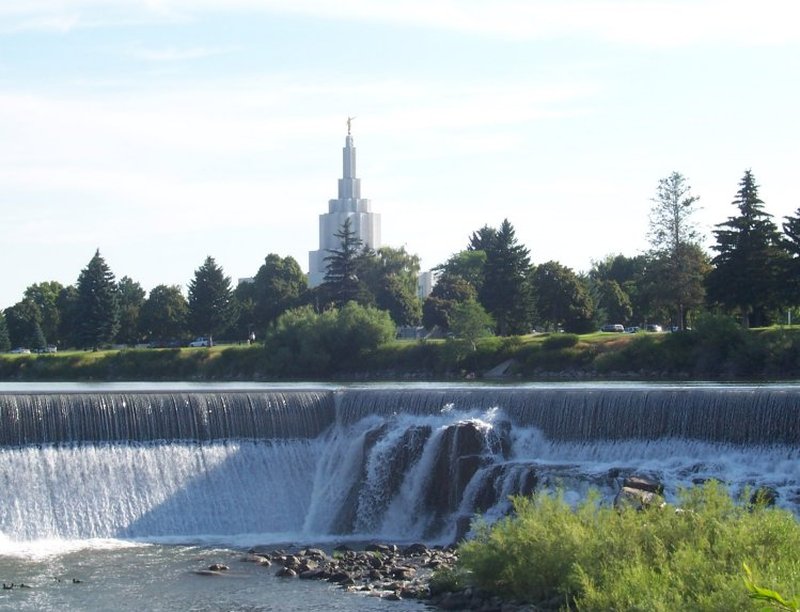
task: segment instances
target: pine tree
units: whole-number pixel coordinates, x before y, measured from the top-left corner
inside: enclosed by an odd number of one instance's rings
[[[117,287],[114,276],[98,249],[86,267],[81,272],[78,279],[77,288],[78,293],[76,306],[78,342],[82,347],[96,349],[100,346],[111,342],[116,335],[119,325],[119,307]]]
[[[212,257],[208,256],[201,267],[196,270],[194,278],[190,283],[188,292],[189,326],[192,333],[202,336],[211,337],[221,334],[227,329],[232,322],[233,317],[231,280],[223,272]]]
[[[715,234],[717,243],[712,248],[718,253],[712,260],[713,268],[707,279],[707,295],[712,301],[739,313],[745,326],[766,324],[769,309],[775,306],[778,300],[778,272],[781,261],[780,236],[770,214],[766,213],[763,208],[764,202],[758,197],[758,188],[751,171],[747,169],[740,183],[740,188],[733,202],[740,214],[716,226]]]
[[[533,301],[528,278],[530,269],[529,250],[517,242],[513,226],[506,218],[486,251],[487,255],[484,273],[484,282],[479,294],[480,302],[496,321],[499,335],[525,334],[530,332],[533,310]]]
[[[782,226],[784,234],[782,244],[786,253],[786,257],[781,274],[782,296],[784,304],[794,307],[800,305],[800,207],[793,216],[787,216]]]
[[[691,194],[691,189],[684,176],[674,171],[671,175],[660,180],[650,213],[649,239],[651,246],[651,257],[659,273],[657,298],[672,315],[674,321],[682,330],[685,326],[687,313],[691,309],[699,306],[704,302],[703,279],[708,266],[703,264],[703,259],[697,257],[700,234],[691,218],[699,197]]]
[[[328,250],[329,255],[323,259],[328,264],[321,290],[333,305],[340,308],[350,301],[364,302],[362,283],[358,276],[359,268],[359,260],[362,253],[362,243],[351,226],[351,219],[348,217],[343,224],[341,230],[333,235],[340,240],[340,248]]]

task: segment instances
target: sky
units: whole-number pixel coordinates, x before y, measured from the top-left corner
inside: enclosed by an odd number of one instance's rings
[[[794,2],[722,0],[403,0],[0,0],[0,309],[16,303],[30,284],[52,280],[71,285],[98,249],[117,279],[128,275],[147,291],[160,284],[187,286],[208,255],[234,280],[254,275],[269,253],[293,257],[308,271],[308,252],[318,248],[318,218],[337,194],[348,115],[352,118],[363,195],[382,218],[382,243],[419,255],[425,270],[465,247],[472,231],[509,220],[536,265],[553,259],[580,272],[610,254],[636,255],[647,249],[648,216],[659,180],[676,170],[686,177],[701,208],[693,218],[711,246],[713,227],[738,212],[732,203],[745,170],[752,169],[767,210],[778,224],[800,207],[797,178],[800,167],[800,34]]]

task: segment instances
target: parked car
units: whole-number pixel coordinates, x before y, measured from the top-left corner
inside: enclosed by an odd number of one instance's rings
[[[15,354],[30,354],[31,350],[27,348],[22,347],[18,347],[11,350],[10,353]]]
[[[663,330],[661,325],[653,324],[648,324],[645,329],[649,332],[662,332]]]
[[[624,333],[626,328],[621,324],[605,324],[601,329],[601,331],[606,332],[611,332]]]
[[[211,338],[207,337],[198,337],[189,343],[189,347],[209,347],[213,345]]]
[[[637,333],[640,331],[640,327],[636,326],[632,326],[625,328],[625,332],[628,333]]]

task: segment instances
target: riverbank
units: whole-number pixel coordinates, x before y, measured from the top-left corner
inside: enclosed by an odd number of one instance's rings
[[[417,380],[448,381],[470,379],[533,381],[584,380],[717,380],[724,381],[797,379],[800,375],[800,327],[744,330],[723,319],[713,320],[702,329],[676,333],[598,333],[582,335],[548,334],[483,339],[473,348],[457,340],[394,341],[318,371],[305,371],[295,379],[327,381],[394,381]],[[93,351],[68,351],[55,354],[0,354],[0,381],[287,381],[293,379],[264,345],[223,345],[210,348],[136,349]]]
[[[457,547],[429,547],[419,542],[402,547],[395,544],[370,543],[361,550],[355,550],[346,545],[338,546],[329,553],[319,548],[302,548],[294,550],[253,548],[239,560],[270,568],[279,578],[326,581],[354,594],[393,601],[414,600],[445,610],[472,610],[518,612],[541,609],[512,598],[503,598],[486,590],[454,581],[458,559]],[[201,575],[222,576],[230,569],[227,565],[213,564],[196,572]]]

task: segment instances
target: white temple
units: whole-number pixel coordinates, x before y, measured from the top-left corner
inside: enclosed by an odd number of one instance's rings
[[[371,203],[369,199],[361,198],[360,179],[356,178],[356,152],[351,134],[351,118],[347,120],[348,130],[343,155],[343,178],[338,180],[338,198],[329,200],[328,213],[319,215],[319,250],[309,251],[309,286],[314,287],[319,285],[324,281],[327,265],[325,258],[330,255],[329,250],[340,249],[340,239],[334,235],[340,232],[345,221],[349,218],[352,230],[363,245],[372,249],[380,249],[380,215],[371,211]]]

